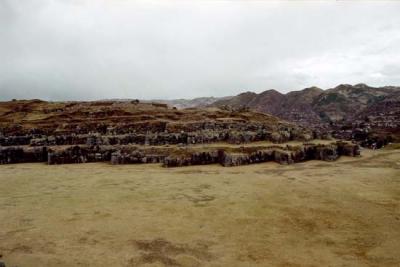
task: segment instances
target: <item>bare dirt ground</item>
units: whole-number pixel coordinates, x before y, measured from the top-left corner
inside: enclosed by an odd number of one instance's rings
[[[280,267],[343,266],[400,266],[400,150],[387,149],[378,151],[363,151],[360,158],[343,158],[333,163],[314,161],[286,166],[270,163],[228,168],[215,165],[166,169],[156,165],[128,165],[90,164],[49,166],[41,164],[0,165],[0,253],[7,266],[27,267],[32,266],[276,266]]]

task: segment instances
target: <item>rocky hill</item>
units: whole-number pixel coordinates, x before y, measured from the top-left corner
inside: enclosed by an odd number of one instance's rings
[[[343,134],[343,128],[349,127],[354,129],[362,127],[366,130],[371,129],[381,132],[399,133],[400,124],[399,101],[400,87],[387,86],[385,87],[371,87],[364,84],[359,84],[353,85],[343,84],[331,89],[325,90],[315,87],[307,88],[300,91],[294,91],[286,94],[282,94],[274,90],[268,90],[258,94],[251,92],[243,93],[231,98],[214,102],[211,106],[230,109],[245,108],[274,115],[282,119],[308,127],[334,131],[337,134]],[[351,137],[352,131],[347,132],[347,137]]]
[[[227,97],[202,97],[190,99],[182,99],[162,100],[152,100],[152,102],[154,102],[163,103],[168,105],[171,107],[175,107],[179,109],[191,108],[195,107],[200,108],[209,106],[215,102],[217,101],[229,99],[232,98],[229,96]]]
[[[232,107],[237,108],[246,107],[258,111],[271,114],[290,121],[308,125],[311,123],[334,122],[354,119],[355,115],[388,98],[393,94],[400,91],[400,87],[371,87],[364,84],[351,85],[343,84],[331,89],[325,90],[315,87],[307,88],[300,91],[294,91],[284,94],[278,92],[274,90],[268,90],[258,94],[251,92],[243,93],[231,98],[214,102],[211,106],[222,107]]]
[[[207,107],[213,104],[214,102],[222,100],[226,100],[232,98],[232,96],[227,96],[225,97],[201,97],[190,99],[183,99],[185,98],[177,99],[154,99],[150,100],[144,99],[132,99],[128,98],[116,99],[108,99],[98,100],[105,102],[109,101],[120,102],[129,102],[134,101],[136,100],[141,102],[142,103],[156,103],[167,104],[170,108],[174,107],[178,109],[195,108],[195,107],[200,108]]]
[[[87,143],[89,136],[101,135],[102,142],[125,142],[139,144],[150,143],[154,144],[205,143],[225,141],[235,143],[263,140],[269,140],[278,142],[288,140],[309,140],[313,135],[311,131],[291,123],[286,122],[271,115],[249,111],[231,111],[214,108],[195,108],[180,110],[158,103],[142,103],[136,100],[132,101],[58,102],[47,102],[39,100],[22,100],[18,101],[0,102],[0,144],[4,145],[8,143],[25,144],[44,143],[75,144],[80,142]],[[25,142],[19,141],[25,138]]]
[[[340,85],[332,89],[327,90],[315,98],[312,104],[312,108],[319,114],[321,119],[325,121],[350,121],[354,119],[354,115],[367,110],[371,106],[385,99],[393,93],[400,91],[400,88],[392,87],[370,87],[364,84],[359,84],[355,85]],[[387,110],[382,110],[382,112],[387,112]]]
[[[138,163],[161,163],[166,167],[221,163],[224,166],[233,166],[270,161],[287,164],[309,160],[336,160],[340,155],[357,156],[359,152],[357,145],[344,142],[335,142],[323,144],[301,143],[312,140],[317,134],[309,129],[287,122],[271,115],[245,110],[223,110],[216,108],[192,108],[180,110],[161,103],[142,103],[138,101],[51,102],[36,100],[22,100],[18,101],[0,102],[0,164],[27,162],[46,162],[50,164],[81,163],[106,161],[115,164]],[[285,144],[272,146],[271,142],[280,143],[296,140],[296,146]]]

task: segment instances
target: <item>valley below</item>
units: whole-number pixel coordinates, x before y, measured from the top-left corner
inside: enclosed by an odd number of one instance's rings
[[[283,165],[271,162],[227,168],[215,164],[163,169],[160,164],[135,164],[113,165],[103,162],[80,164],[48,165],[41,163],[0,164],[0,253],[7,266],[29,267],[34,266],[278,266],[285,267],[348,266],[400,266],[400,226],[400,151],[392,145],[379,150],[362,149],[360,158],[344,156],[333,162],[311,160],[290,165]]]

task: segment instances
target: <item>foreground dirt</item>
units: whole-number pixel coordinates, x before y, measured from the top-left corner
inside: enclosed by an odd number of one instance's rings
[[[270,163],[239,167],[227,168],[215,165],[166,169],[156,165],[133,165],[113,166],[106,164],[92,164],[49,166],[41,164],[0,165],[0,253],[7,266],[27,267],[32,266],[279,266],[299,267],[324,266],[400,266],[400,150],[383,150],[378,151],[364,151],[361,158],[343,158],[333,163],[315,161],[287,166]]]

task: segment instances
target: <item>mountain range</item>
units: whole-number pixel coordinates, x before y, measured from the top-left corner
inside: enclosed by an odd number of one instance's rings
[[[400,117],[400,87],[389,86],[381,87],[372,87],[365,84],[358,84],[354,85],[342,84],[337,87],[325,90],[315,87],[306,88],[299,91],[293,91],[286,94],[283,94],[275,90],[268,90],[260,93],[246,92],[230,98],[218,100],[210,105],[216,107],[247,108],[261,112],[271,114],[283,119],[305,125],[325,123],[344,122],[349,122],[357,120],[368,120],[385,119],[381,117],[390,115]]]
[[[378,132],[385,134],[393,134],[400,137],[400,87],[392,86],[374,87],[361,83],[355,85],[343,84],[325,90],[314,86],[297,91],[292,91],[285,94],[273,89],[257,93],[248,91],[235,96],[217,97],[201,97],[192,99],[154,100],[139,100],[144,103],[161,103],[178,109],[195,108],[210,108],[215,107],[231,111],[250,110],[275,116],[283,120],[297,124],[301,126],[324,132],[329,131],[339,137],[352,138],[355,129],[363,129],[364,133]],[[115,101],[120,101],[124,102],[133,101],[132,99],[111,99]],[[344,129],[353,129],[346,132],[347,136],[343,136]]]
[[[340,138],[353,139],[356,134],[358,139],[370,139],[372,135],[387,136],[400,136],[400,87],[392,86],[374,87],[361,83],[356,85],[341,84],[333,88],[324,90],[315,86],[284,94],[272,89],[257,93],[248,91],[237,95],[220,98],[199,98],[191,100],[161,101],[167,104],[178,108],[193,107],[216,107],[231,111],[240,110],[250,110],[273,115],[281,119],[321,132],[329,132],[335,137]]]

